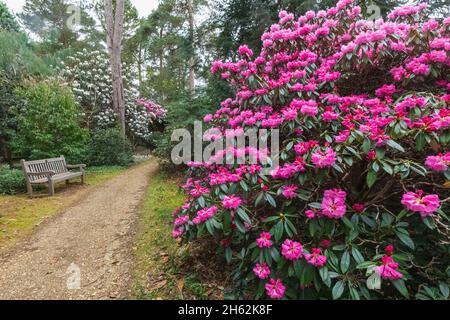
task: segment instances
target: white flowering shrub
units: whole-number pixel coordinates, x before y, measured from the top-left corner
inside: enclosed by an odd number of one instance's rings
[[[135,104],[128,104],[126,108],[127,128],[130,135],[137,139],[141,139],[144,141],[149,141],[151,137],[151,133],[150,126],[151,123],[150,118],[147,113],[142,106]]]
[[[61,69],[62,76],[70,83],[77,101],[82,110],[81,113],[84,123],[88,128],[93,129],[99,128],[103,129],[115,127],[119,117],[112,107],[112,79],[110,71],[110,64],[106,53],[101,51],[91,51],[83,50],[70,57]],[[132,72],[124,66],[125,101],[127,133],[132,140],[136,143],[143,142],[149,142],[151,135],[151,126],[153,121],[161,119],[165,114],[165,109],[157,105],[161,109],[156,108],[156,113],[145,106],[154,104],[149,102],[142,103],[142,99],[138,100],[138,91],[131,86]]]
[[[68,61],[63,65],[62,74],[70,83],[77,101],[82,108],[85,115],[85,122],[90,127],[96,124],[103,127],[109,126],[112,117],[109,115],[105,124],[103,121],[106,111],[112,107],[112,81],[110,71],[109,61],[105,53],[98,51],[88,51],[85,49],[66,59]]]
[[[114,127],[116,124],[117,119],[117,115],[113,109],[111,108],[107,108],[99,112],[94,116],[95,122],[97,125],[97,127],[102,129]]]

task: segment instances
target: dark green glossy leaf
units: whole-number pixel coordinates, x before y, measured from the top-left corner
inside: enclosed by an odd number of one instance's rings
[[[350,263],[350,255],[348,251],[345,251],[341,258],[340,265],[340,266],[342,273],[346,273],[348,271]]]
[[[377,174],[376,172],[371,170],[372,171],[369,171],[366,177],[366,181],[369,188],[371,188],[375,183],[377,179]]]
[[[345,283],[344,282],[340,280],[341,281],[337,281],[332,290],[332,296],[333,300],[335,300],[339,299],[342,295],[344,291],[345,287]]]
[[[407,299],[409,299],[409,293],[407,288],[403,279],[399,279],[397,280],[391,281],[395,288]]]

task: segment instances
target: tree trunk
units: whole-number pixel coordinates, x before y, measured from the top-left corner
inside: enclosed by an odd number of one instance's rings
[[[107,45],[110,57],[112,77],[113,95],[113,107],[119,116],[122,133],[125,137],[126,133],[124,92],[122,72],[121,57],[124,16],[124,0],[115,0],[115,10],[113,10],[113,0],[105,0],[105,16],[107,40]]]
[[[142,94],[142,81],[143,83],[142,72],[143,58],[142,51],[142,47],[141,43],[139,43],[138,48],[138,56],[137,60],[138,68],[138,74],[139,88],[139,92],[141,96]]]
[[[159,55],[159,74],[162,75],[163,69],[163,62],[164,52],[164,48],[162,45],[161,48]],[[159,35],[159,39],[162,40],[164,34],[163,33],[163,26],[161,26],[160,29]]]
[[[161,82],[163,78],[164,62],[164,50],[165,50],[164,46],[161,46],[161,49],[159,55],[159,75]],[[164,28],[163,24],[160,28],[159,36],[161,40],[162,39],[164,35]],[[161,100],[163,103],[165,100],[165,95],[163,91],[160,92]]]
[[[6,139],[2,136],[0,136],[0,164],[2,160],[2,157],[5,162],[8,160],[6,143]]]
[[[194,68],[195,64],[195,59],[194,38],[194,21],[193,4],[193,0],[188,0],[188,5],[189,27],[189,34],[190,48],[189,71],[189,90],[192,96],[196,95],[195,94],[195,72]]]

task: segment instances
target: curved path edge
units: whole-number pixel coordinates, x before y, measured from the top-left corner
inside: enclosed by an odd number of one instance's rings
[[[0,299],[42,299],[46,300],[99,299],[124,299],[129,296],[133,265],[133,245],[136,226],[139,218],[139,208],[148,186],[152,174],[158,165],[151,161],[133,167],[122,174],[88,190],[79,202],[67,208],[38,227],[34,233],[11,250],[0,255]]]

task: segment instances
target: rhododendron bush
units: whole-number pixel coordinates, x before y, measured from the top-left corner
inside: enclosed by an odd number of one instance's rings
[[[214,62],[212,69],[235,88],[236,96],[223,102],[215,114],[206,116],[204,121],[225,134],[226,128],[240,136],[247,129],[280,129],[280,153],[268,155],[269,159],[279,158],[280,165],[265,176],[259,164],[238,164],[190,163],[189,178],[183,187],[187,195],[187,202],[176,210],[173,237],[217,243],[218,251],[234,268],[232,276],[236,297],[285,299],[318,298],[340,299],[413,298],[445,299],[449,297],[450,259],[450,182],[450,93],[449,73],[450,59],[450,17],[438,22],[421,15],[426,5],[399,8],[390,14],[387,21],[366,21],[351,0],[340,0],[335,8],[315,13],[311,11],[298,18],[286,12],[279,13],[280,21],[262,36],[263,50],[257,58],[245,44],[239,50],[240,60],[236,62]]]

